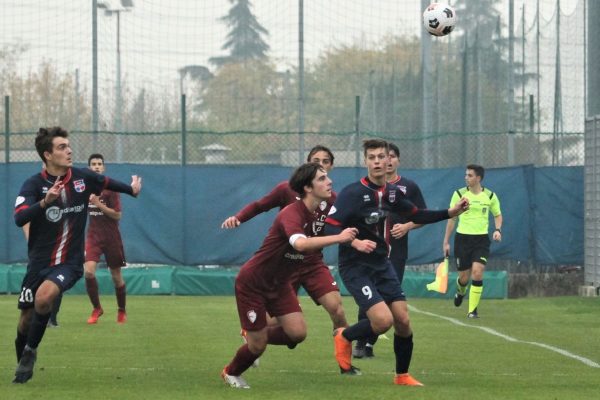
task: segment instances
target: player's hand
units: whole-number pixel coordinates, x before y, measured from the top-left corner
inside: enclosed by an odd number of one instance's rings
[[[133,175],[132,177],[131,188],[132,186],[133,195],[136,196],[139,194],[142,188],[142,178],[137,176],[138,175]]]
[[[232,217],[229,217],[222,223],[221,228],[224,229],[233,229],[239,226],[242,223],[234,216],[230,216]]]
[[[52,187],[48,190],[44,199],[45,204],[49,204],[56,200],[60,195],[60,194],[64,189],[64,185],[60,178],[57,178]]]
[[[96,194],[91,194],[89,200],[89,202],[97,207],[101,204],[99,196],[95,195]]]
[[[501,232],[497,230],[496,229],[493,233],[493,240],[496,241],[500,242],[501,240]]]
[[[449,216],[453,218],[461,214],[469,209],[469,200],[463,196],[452,208],[448,209]]]
[[[450,246],[449,243],[444,243],[443,246],[443,251],[444,257],[449,257],[450,250]]]
[[[399,224],[394,224],[390,232],[393,238],[398,239],[404,236],[410,231],[412,224],[408,223],[404,224],[397,223]]]
[[[357,251],[368,254],[374,251],[376,247],[376,243],[374,241],[368,240],[357,240],[359,239],[352,241],[352,247],[356,249]]]
[[[338,235],[340,239],[339,243],[345,243],[353,241],[358,233],[358,229],[356,228],[346,228]]]

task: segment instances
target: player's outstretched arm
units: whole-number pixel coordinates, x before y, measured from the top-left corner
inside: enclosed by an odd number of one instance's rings
[[[330,245],[353,242],[358,232],[357,228],[344,228],[339,234],[327,236],[308,237],[301,235],[294,239],[295,238],[290,239],[290,242],[296,251],[305,252],[313,250],[317,250]]]
[[[120,181],[110,178],[104,177],[108,180],[105,188],[112,191],[127,194],[132,196],[137,197],[140,192],[142,188],[142,178],[136,175],[133,175],[131,185],[128,185]]]

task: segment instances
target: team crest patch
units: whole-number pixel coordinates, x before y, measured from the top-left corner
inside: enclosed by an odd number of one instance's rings
[[[391,203],[395,202],[396,196],[396,190],[390,190],[389,193],[389,200]]]
[[[255,311],[253,310],[251,310],[247,312],[247,316],[250,322],[253,323],[256,321],[257,315]]]
[[[80,193],[84,192],[86,187],[85,185],[85,181],[82,179],[78,180],[73,181],[74,188],[76,192]]]

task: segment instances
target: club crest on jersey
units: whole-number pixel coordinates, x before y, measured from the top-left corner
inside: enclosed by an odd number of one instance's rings
[[[389,201],[392,203],[394,203],[396,198],[396,190],[390,190],[389,193]]]
[[[86,187],[85,185],[85,181],[82,179],[78,180],[73,181],[74,188],[76,192],[80,193],[84,192]]]
[[[250,322],[253,323],[256,321],[257,315],[255,311],[253,310],[251,310],[247,312],[247,316]]]

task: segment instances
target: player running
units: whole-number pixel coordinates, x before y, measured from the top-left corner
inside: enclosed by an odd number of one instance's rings
[[[35,147],[46,168],[25,181],[16,199],[14,216],[17,226],[21,227],[30,222],[27,271],[22,283],[22,287],[17,306],[21,310],[15,343],[18,364],[13,383],[24,383],[31,379],[37,355],[37,349],[45,333],[53,302],[59,294],[71,288],[83,275],[84,249],[84,238],[89,198],[92,194],[99,195],[104,188],[136,197],[142,188],[141,178],[133,175],[131,186],[85,169],[72,167],[72,151],[69,143],[67,131],[59,127],[40,128],[35,139]]]

